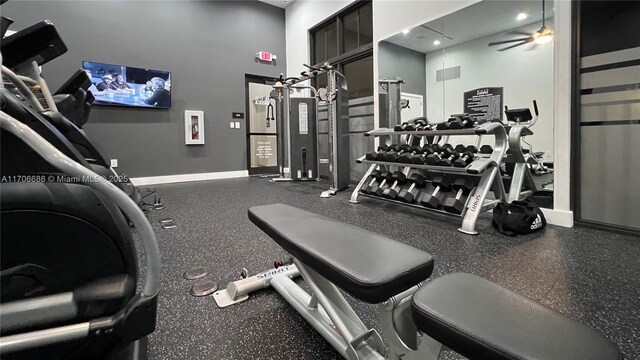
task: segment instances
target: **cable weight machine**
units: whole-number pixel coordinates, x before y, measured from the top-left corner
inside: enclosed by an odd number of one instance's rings
[[[276,123],[278,135],[278,167],[280,176],[269,181],[273,182],[296,181],[319,181],[320,164],[327,164],[329,171],[329,189],[321,193],[320,197],[327,198],[350,185],[350,166],[348,156],[339,156],[349,153],[348,91],[346,78],[331,65],[326,63],[318,67],[305,65],[309,70],[302,72],[300,77],[279,78],[270,97],[276,100]],[[328,159],[319,159],[318,106],[320,101],[327,105],[328,125]],[[327,75],[327,87],[318,89],[301,83],[317,77]],[[291,96],[294,90],[310,90],[312,97]]]

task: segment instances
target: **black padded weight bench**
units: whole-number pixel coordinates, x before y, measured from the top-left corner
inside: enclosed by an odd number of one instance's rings
[[[418,329],[455,351],[471,359],[525,359],[600,360],[604,359],[619,360],[622,356],[617,347],[600,333],[541,304],[482,278],[467,273],[453,273],[434,280],[414,293],[412,300],[412,313]]]
[[[307,293],[290,279],[291,273],[258,278],[265,286],[272,285],[345,359],[438,359],[442,344],[471,359],[507,359],[618,360],[622,358],[615,345],[594,330],[540,304],[481,278],[468,274],[449,274],[422,286],[421,282],[430,277],[433,267],[433,257],[423,251],[366,230],[283,204],[274,204],[249,208],[249,219],[293,256],[295,266],[309,286],[311,294]],[[377,330],[366,327],[344,298],[338,288],[365,302],[378,303],[383,332],[390,346],[386,348]],[[237,288],[256,285],[239,280]]]
[[[372,232],[283,204],[274,204],[249,208],[249,219],[294,257],[314,271],[354,297],[369,303],[380,303],[399,293],[408,289],[427,279],[431,275],[433,268],[433,259],[430,255],[413,247]]]

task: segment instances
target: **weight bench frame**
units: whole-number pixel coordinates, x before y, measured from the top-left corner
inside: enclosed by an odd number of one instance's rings
[[[400,360],[437,360],[443,345],[418,330],[411,316],[411,296],[422,284],[416,285],[377,305],[382,327],[382,332],[389,343],[389,350],[385,347],[382,337],[375,329],[366,326],[344,298],[337,286],[294,257],[291,265],[265,271],[248,278],[229,283],[226,289],[214,293],[214,298],[219,307],[225,307],[248,299],[248,293],[271,286],[326,340],[347,360],[381,360],[385,359]],[[309,287],[311,295],[304,290],[291,279],[300,274]]]

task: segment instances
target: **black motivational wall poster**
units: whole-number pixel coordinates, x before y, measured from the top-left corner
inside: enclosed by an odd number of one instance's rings
[[[502,120],[503,98],[503,87],[486,87],[468,91],[464,93],[464,113],[467,113],[479,119],[489,120],[498,118]]]

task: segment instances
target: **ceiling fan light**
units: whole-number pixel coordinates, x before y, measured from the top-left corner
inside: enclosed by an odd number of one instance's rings
[[[543,35],[536,37],[534,41],[538,44],[546,44],[550,42],[553,38],[554,37],[550,34],[547,34]]]

